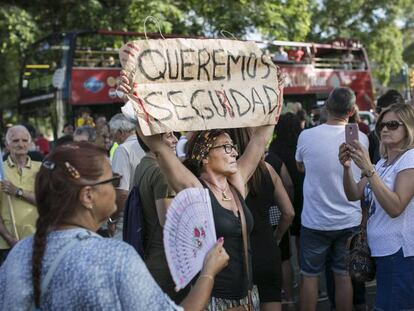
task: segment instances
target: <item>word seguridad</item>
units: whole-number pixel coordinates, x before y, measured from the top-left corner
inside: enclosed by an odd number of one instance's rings
[[[252,42],[225,40],[173,39],[165,40],[141,40],[128,43],[120,49],[120,57],[123,68],[131,74],[133,90],[130,99],[135,102],[134,107],[144,134],[149,135],[173,130],[178,131],[201,130],[205,129],[256,126],[275,123],[280,110],[280,93],[277,80],[277,69],[268,57]]]

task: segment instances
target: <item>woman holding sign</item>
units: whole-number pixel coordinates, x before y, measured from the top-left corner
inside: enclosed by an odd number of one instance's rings
[[[247,306],[253,306],[255,310],[259,310],[258,296],[253,294],[254,302],[249,294],[252,288],[252,284],[247,271],[251,271],[251,264],[250,247],[244,247],[243,231],[249,235],[253,227],[253,218],[245,202],[246,194],[246,184],[254,172],[263,154],[266,144],[270,140],[274,126],[268,125],[255,128],[250,141],[244,153],[237,160],[238,154],[237,149],[230,137],[224,130],[212,130],[197,132],[187,143],[187,167],[182,164],[171,150],[163,144],[160,135],[144,136],[140,128],[137,128],[141,138],[156,155],[159,164],[171,187],[177,192],[189,187],[209,188],[217,236],[223,236],[226,249],[230,257],[229,265],[217,275],[208,310],[243,310]],[[130,93],[131,89],[126,75],[122,75],[120,90],[126,93]],[[282,98],[283,80],[280,76],[279,83],[280,99]]]

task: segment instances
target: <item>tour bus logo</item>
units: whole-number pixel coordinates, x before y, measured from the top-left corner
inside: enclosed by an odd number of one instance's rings
[[[104,82],[99,80],[95,77],[92,77],[90,78],[84,82],[83,86],[88,90],[94,93],[97,93],[102,90],[104,86]]]

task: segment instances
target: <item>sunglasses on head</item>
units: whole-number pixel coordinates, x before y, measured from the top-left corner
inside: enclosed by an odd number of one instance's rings
[[[108,183],[112,183],[112,185],[116,188],[120,186],[120,182],[123,176],[117,173],[113,173],[113,177],[111,178],[96,182],[92,183],[86,185],[89,186],[94,186]]]
[[[379,125],[379,130],[382,131],[384,127],[387,127],[388,130],[394,130],[398,129],[399,126],[403,126],[404,124],[401,122],[396,120],[393,120],[385,122],[380,122]]]

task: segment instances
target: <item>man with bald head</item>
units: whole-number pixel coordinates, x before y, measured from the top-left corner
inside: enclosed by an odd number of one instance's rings
[[[15,125],[8,130],[6,134],[6,146],[10,154],[7,159],[3,162],[4,176],[2,176],[0,198],[0,265],[5,259],[10,249],[21,239],[35,232],[35,224],[38,216],[35,204],[34,188],[35,178],[41,164],[40,162],[32,161],[28,155],[29,148],[31,143],[31,137],[26,127],[19,125]],[[17,230],[17,237],[14,231],[14,226],[12,222],[11,211],[14,213],[15,226]]]

